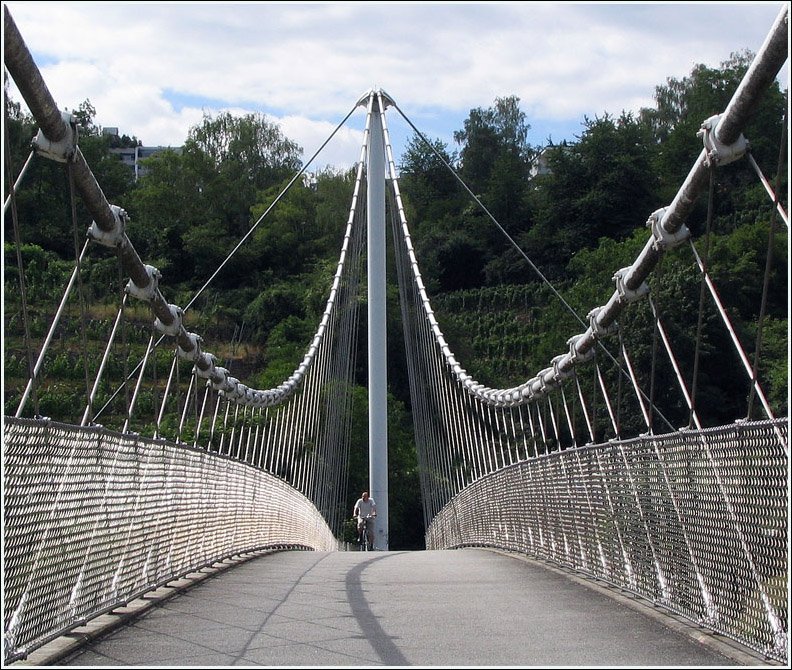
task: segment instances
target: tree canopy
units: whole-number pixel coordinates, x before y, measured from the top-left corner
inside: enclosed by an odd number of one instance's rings
[[[575,141],[531,147],[530,125],[517,96],[497,97],[491,106],[472,109],[451,146],[413,136],[401,158],[401,190],[418,260],[444,334],[470,374],[491,386],[518,384],[549,364],[581,326],[558,302],[525,257],[546,277],[582,317],[612,294],[614,272],[632,261],[646,240],[648,215],[669,203],[702,147],[695,135],[704,119],[723,110],[751,60],[748,53],[735,55],[718,69],[696,64],[689,76],[657,86],[654,108],[586,118]],[[77,108],[81,147],[108,199],[130,212],[128,233],[143,260],[161,269],[164,287],[177,303],[202,285],[268,209],[301,165],[301,149],[262,114],[207,116],[190,131],[181,150],[165,150],[146,161],[147,172],[138,181],[110,150],[116,144],[136,146],[137,137],[104,137],[94,121],[96,111],[88,99]],[[244,369],[253,384],[278,385],[302,357],[326,301],[348,217],[354,174],[330,170],[317,175],[314,184],[297,182],[225,266],[194,308],[203,334],[223,341],[242,331],[252,354]],[[710,219],[709,269],[725,296],[735,329],[751,351],[758,341],[769,355],[760,365],[760,377],[778,414],[787,412],[787,232],[774,225],[774,209],[752,171],[739,162],[715,173],[712,201],[701,199],[688,224],[700,240]],[[67,179],[61,165],[35,160],[16,199],[25,258],[34,295],[47,296],[62,282],[89,221],[79,202],[74,220]],[[392,547],[420,545],[417,469],[409,419],[410,399],[397,327],[398,311],[391,306],[391,448],[394,452],[391,490],[395,492]],[[699,400],[710,422],[731,421],[748,393],[739,364],[711,306],[703,314]],[[652,280],[653,295],[681,356],[694,355],[700,280],[688,252],[669,254]],[[777,84],[770,89],[745,132],[757,161],[773,179],[780,173],[782,197],[787,191],[787,170],[778,161],[786,99]],[[646,301],[628,312],[622,323],[624,339],[640,370],[652,369],[651,316]],[[36,123],[6,94],[7,152],[15,175],[28,154]],[[101,252],[87,266],[102,288],[92,288],[94,300],[112,302],[119,295],[112,254]],[[19,327],[14,253],[6,247],[6,326]],[[354,432],[350,497],[358,495],[367,450],[365,430]],[[663,369],[656,384],[674,420],[684,424],[686,409],[669,395],[676,381]],[[6,340],[7,372],[23,359],[19,337]],[[770,263],[762,339],[757,334],[768,257]],[[357,394],[362,399],[366,365],[357,361]],[[540,151],[550,168],[547,174],[532,175]],[[454,169],[482,204],[473,200],[449,169]],[[11,216],[5,219],[6,241],[13,239]]]

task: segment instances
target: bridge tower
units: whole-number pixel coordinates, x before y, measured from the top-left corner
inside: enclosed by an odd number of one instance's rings
[[[387,352],[386,329],[386,266],[385,165],[385,137],[381,118],[386,98],[382,92],[374,89],[360,100],[367,104],[370,119],[368,145],[366,160],[367,178],[367,246],[368,326],[369,472],[369,491],[377,506],[377,521],[375,525],[375,548],[382,550],[388,550],[388,444],[387,415]]]

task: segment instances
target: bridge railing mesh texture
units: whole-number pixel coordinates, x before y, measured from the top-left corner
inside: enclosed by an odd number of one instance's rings
[[[181,445],[113,433],[100,428],[82,428],[49,422],[6,418],[4,436],[4,661],[19,660],[54,636],[172,580],[235,554],[266,548],[337,549],[336,538],[312,502],[286,482],[263,471],[226,457]]]
[[[788,627],[788,554],[787,549],[788,465],[786,420],[738,423],[727,427],[677,433],[565,450],[520,462],[487,475],[458,493],[433,520],[426,534],[428,549],[476,546],[496,547],[550,561],[622,588],[779,661],[787,661]]]

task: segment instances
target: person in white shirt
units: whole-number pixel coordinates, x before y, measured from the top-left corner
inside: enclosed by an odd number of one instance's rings
[[[353,509],[353,515],[357,520],[358,541],[362,541],[362,528],[364,519],[368,517],[367,529],[367,533],[369,540],[369,544],[373,549],[374,541],[374,518],[377,516],[375,500],[371,499],[368,492],[364,491],[361,496],[357,501]]]

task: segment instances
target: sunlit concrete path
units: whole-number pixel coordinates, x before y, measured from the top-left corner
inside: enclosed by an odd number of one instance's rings
[[[751,663],[750,658],[707,635],[642,605],[637,606],[617,592],[607,591],[535,562],[483,549],[452,551],[394,552],[283,552],[258,557],[181,592],[63,662],[68,665],[243,666],[307,665],[314,666],[482,665],[487,666],[624,666],[718,666]]]

